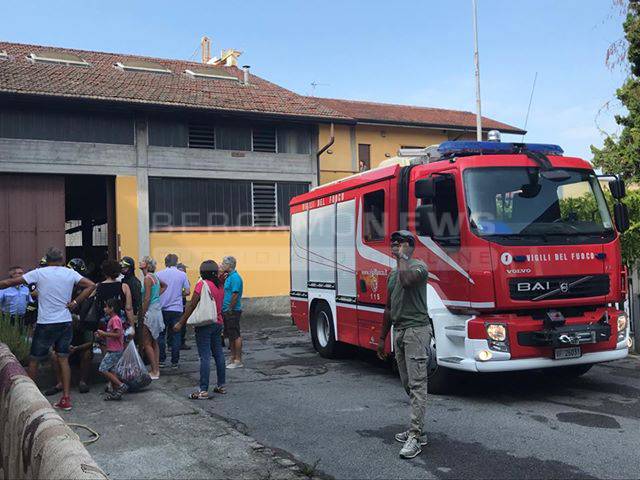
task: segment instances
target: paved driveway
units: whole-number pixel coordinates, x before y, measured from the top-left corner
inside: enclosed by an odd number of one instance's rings
[[[396,376],[366,352],[359,352],[340,360],[324,360],[314,352],[307,337],[292,327],[287,317],[248,319],[245,323],[246,368],[229,371],[229,395],[217,397],[206,406],[212,413],[231,419],[236,426],[269,446],[283,450],[320,471],[336,478],[583,478],[640,478],[640,466],[637,451],[640,446],[640,363],[636,357],[596,367],[583,378],[567,381],[551,381],[546,375],[522,373],[465,378],[454,396],[429,396],[427,423],[430,444],[416,460],[409,461],[398,459],[399,444],[393,440],[393,434],[405,428],[408,417],[408,402]]]

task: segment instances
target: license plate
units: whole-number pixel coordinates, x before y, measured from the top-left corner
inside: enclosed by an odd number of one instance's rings
[[[581,357],[581,347],[572,347],[570,348],[563,348],[555,349],[555,359],[557,360],[577,358]]]

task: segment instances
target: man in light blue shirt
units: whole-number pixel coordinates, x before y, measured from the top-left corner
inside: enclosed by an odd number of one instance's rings
[[[30,292],[28,286],[21,284],[0,290],[0,311],[6,315],[22,317],[24,316],[29,302],[31,301]],[[8,269],[9,278],[18,278],[24,276],[24,271],[22,267],[18,266],[13,266]]]
[[[179,320],[184,310],[183,301],[183,296],[188,296],[190,293],[190,285],[186,274],[177,268],[178,258],[177,254],[168,254],[165,258],[165,269],[157,273],[157,277],[168,286],[160,297],[160,301],[165,327],[165,329],[158,338],[160,367],[164,366],[166,361],[166,353],[167,343],[169,343],[171,350],[171,365],[174,369],[178,367],[180,357],[181,335],[173,333],[173,327]]]
[[[240,320],[242,312],[242,308],[243,280],[236,270],[236,259],[231,256],[225,256],[222,262],[222,270],[226,276],[224,284],[224,296],[222,310],[224,325],[224,335],[229,341],[231,352],[231,359],[226,368],[234,369],[243,367],[242,358],[242,341],[240,329]]]

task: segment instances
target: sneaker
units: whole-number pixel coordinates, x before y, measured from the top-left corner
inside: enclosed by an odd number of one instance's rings
[[[411,434],[400,451],[399,454],[400,458],[407,459],[411,459],[419,455],[422,451],[420,444],[414,435]]]
[[[123,395],[129,391],[129,386],[126,384],[124,382],[121,386],[114,390],[108,391],[104,397],[104,401],[117,401],[121,400]]]
[[[404,444],[408,440],[410,433],[409,429],[406,431],[402,432],[395,435],[395,440],[399,442]],[[427,439],[426,435],[421,435],[420,438],[420,445],[422,446],[426,446],[427,444]]]
[[[173,370],[177,370],[179,366],[179,364],[175,363],[177,364],[171,364],[171,369]]]
[[[78,389],[81,394],[88,393],[90,390],[90,388],[88,384],[84,382],[80,382],[78,386]]]
[[[70,411],[72,409],[72,405],[70,399],[70,397],[62,396],[59,401],[54,404],[53,406],[54,408],[66,411]]]
[[[228,364],[226,368],[230,369],[243,368],[243,366],[244,366],[242,362],[232,362]]]
[[[160,361],[159,364],[159,368],[166,368],[167,366],[167,365],[164,361]]]
[[[104,401],[120,401],[122,398],[122,394],[117,391],[119,390],[114,390],[113,392],[105,394]]]

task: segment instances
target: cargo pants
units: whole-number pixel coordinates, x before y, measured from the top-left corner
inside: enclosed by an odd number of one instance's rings
[[[430,341],[431,329],[427,326],[422,327],[411,327],[395,331],[395,355],[402,384],[409,397],[411,412],[410,432],[418,437],[423,434],[427,395],[427,368],[428,362],[427,347]]]

